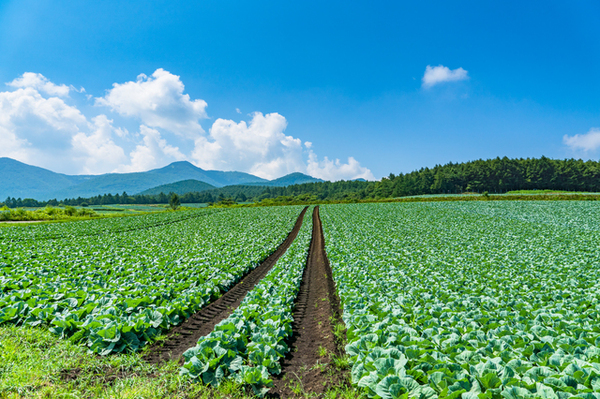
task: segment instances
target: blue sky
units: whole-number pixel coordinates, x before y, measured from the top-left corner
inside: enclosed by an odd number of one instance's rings
[[[270,178],[297,170],[333,180],[360,177],[376,178],[438,164],[499,156],[597,159],[600,153],[599,77],[600,6],[593,2],[415,2],[411,4],[393,1],[341,2],[130,1],[75,2],[18,0],[0,2],[0,132],[0,154],[65,173],[97,173],[140,170],[163,166],[174,160],[186,159],[206,169],[241,170]]]

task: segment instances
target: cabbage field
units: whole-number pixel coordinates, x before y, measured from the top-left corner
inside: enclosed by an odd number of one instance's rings
[[[441,203],[335,205],[322,206],[322,215],[327,251],[342,304],[348,339],[346,350],[352,362],[351,380],[374,398],[545,398],[600,398],[600,212],[594,202],[479,202],[475,203],[447,202]]]
[[[307,258],[311,239],[312,223],[312,212],[307,212],[297,238],[262,281],[251,290],[236,310],[226,319],[217,325],[212,333],[200,339],[197,345],[184,353],[186,361],[182,373],[207,384],[218,385],[224,379],[231,379],[248,384],[260,395],[268,393],[272,375],[281,374],[280,361],[289,350],[285,341],[292,335],[293,310],[294,300],[298,292]]]
[[[249,208],[232,211],[204,210],[97,220],[82,222],[0,229],[0,323],[9,322],[34,326],[40,324],[49,325],[51,330],[62,337],[87,345],[90,351],[104,355],[115,352],[136,351],[172,326],[178,324],[236,282],[246,272],[255,266],[277,248],[290,231],[302,207],[282,207],[278,208]]]
[[[185,346],[180,374],[189,380],[214,385],[231,379],[252,388],[259,397],[267,393],[277,377],[289,372],[283,359],[293,351],[289,341],[304,325],[293,326],[299,287],[312,287],[303,280],[333,278],[345,331],[345,345],[340,345],[340,356],[349,362],[348,377],[357,394],[377,399],[564,399],[569,398],[600,399],[600,209],[594,201],[455,201],[438,202],[320,205],[320,217],[330,269],[325,277],[306,273],[308,256],[318,250],[310,242],[318,228],[319,213],[309,209],[279,258],[247,290],[211,332]],[[67,223],[0,228],[0,323],[46,327],[62,338],[87,346],[92,354],[135,353],[209,305],[221,301],[236,290],[242,277],[273,253],[291,232],[304,206],[279,206],[185,211]]]

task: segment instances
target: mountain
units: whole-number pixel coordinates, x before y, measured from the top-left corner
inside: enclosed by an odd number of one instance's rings
[[[158,186],[141,192],[140,195],[156,195],[162,193],[168,194],[173,193],[180,195],[192,192],[200,192],[208,190],[215,189],[216,187],[207,183],[196,180],[191,179]]]
[[[323,182],[323,180],[319,179],[297,172],[269,181],[265,181],[258,183],[253,183],[229,185],[222,187],[215,187],[197,180],[185,180],[174,183],[157,186],[139,193],[145,195],[156,195],[162,192],[166,194],[172,192],[181,195],[193,192],[200,192],[210,190],[217,190],[211,193],[230,195],[232,191],[236,193],[242,190],[249,190],[254,193],[255,190],[250,187],[286,187],[291,185],[318,182]]]
[[[244,172],[203,170],[185,161],[175,162],[165,167],[144,172],[126,173],[112,173],[100,175],[69,175],[57,173],[38,167],[33,166],[8,158],[0,158],[0,202],[8,197],[21,198],[30,198],[41,200],[75,198],[79,197],[86,198],[110,193],[114,194],[126,192],[131,195],[140,193],[160,186],[179,182],[187,187],[191,184],[180,182],[190,180],[206,183],[203,190],[233,185],[252,185],[285,187],[289,185],[322,181],[300,173],[293,173],[271,181]]]
[[[286,187],[292,185],[299,184],[321,182],[325,181],[299,172],[295,172],[273,180],[263,185],[271,186]]]
[[[175,162],[165,167],[144,172],[126,173],[112,173],[100,175],[80,175],[74,176],[57,173],[41,168],[33,166],[8,158],[0,158],[0,202],[8,196],[16,198],[32,198],[38,200],[59,199],[83,197],[87,198],[108,193],[117,194],[125,191],[129,194],[136,194],[148,189],[161,185],[192,179],[204,182],[216,187],[238,184],[266,183],[269,181],[250,174],[239,172],[208,171],[197,167],[188,162]]]
[[[259,183],[236,184],[228,185],[222,187],[217,187],[195,180],[184,180],[169,184],[157,186],[147,190],[140,192],[140,194],[147,195],[154,195],[162,193],[167,194],[171,192],[181,195],[188,193],[212,190],[211,193],[217,195],[222,194],[231,196],[231,193],[237,193],[241,191],[259,192],[266,187],[286,187],[291,185],[324,181],[298,172],[295,172],[270,181],[266,180]],[[253,187],[260,188],[258,191]]]
[[[145,190],[161,185],[192,179],[204,182],[216,187],[220,187],[233,184],[256,183],[268,182],[269,181],[246,173],[238,172],[207,171],[197,167],[186,161],[180,161],[171,164],[163,168],[151,170],[146,172],[124,173],[113,173],[89,177],[83,182],[50,194],[50,198],[75,198],[80,196],[86,198],[101,194],[110,193],[114,194],[126,191],[129,194],[137,194]]]
[[[77,184],[83,181],[91,176],[71,176],[50,171],[39,167],[33,166],[5,157],[0,157],[0,201],[4,200],[7,196],[26,198],[47,199],[47,193],[57,190],[61,190]]]

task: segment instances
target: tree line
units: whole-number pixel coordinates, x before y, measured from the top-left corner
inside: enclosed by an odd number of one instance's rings
[[[250,186],[239,185],[179,195],[181,203],[211,203],[224,201],[253,202],[278,198],[289,198],[301,201],[351,201],[367,199],[380,199],[429,194],[476,192],[502,193],[515,190],[540,190],[544,189],[570,191],[600,192],[600,162],[591,160],[587,161],[573,159],[557,160],[545,157],[510,159],[506,157],[460,163],[450,163],[429,168],[423,168],[406,174],[390,175],[374,182],[360,181],[347,181],[308,183],[281,187]],[[74,206],[124,204],[167,204],[172,193],[163,193],[156,195],[129,195],[125,192],[121,194],[108,194],[87,198],[41,201],[8,197],[4,202],[9,208],[69,205]]]
[[[367,195],[372,198],[383,198],[430,194],[473,192],[501,193],[518,190],[541,190],[545,189],[567,191],[600,192],[600,162],[591,160],[587,161],[572,159],[556,160],[545,157],[538,158],[512,159],[505,157],[486,160],[479,160],[462,163],[449,163],[445,165],[438,165],[433,168],[425,168],[405,174],[400,174],[396,176],[392,174],[369,188],[373,189]]]

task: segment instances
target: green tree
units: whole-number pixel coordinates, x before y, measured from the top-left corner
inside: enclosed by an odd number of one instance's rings
[[[169,206],[174,210],[176,210],[181,204],[180,205],[180,200],[177,194],[173,193],[169,201]]]

